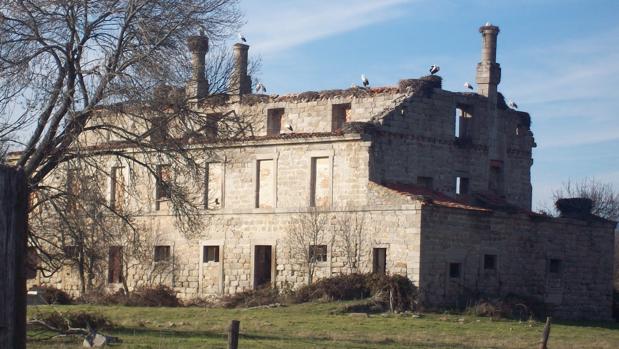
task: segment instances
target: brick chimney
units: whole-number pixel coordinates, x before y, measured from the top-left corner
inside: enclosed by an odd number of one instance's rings
[[[476,82],[478,86],[478,93],[487,97],[489,103],[496,106],[497,100],[497,87],[500,82],[501,76],[501,70],[500,65],[496,63],[497,41],[497,37],[499,33],[499,27],[486,23],[486,25],[480,27],[479,31],[482,35],[482,40],[481,61],[477,66]]]
[[[188,82],[186,88],[186,94],[189,99],[201,99],[207,96],[209,91],[209,84],[206,77],[205,56],[208,51],[208,38],[202,34],[195,36],[191,36],[187,39],[187,43],[192,55],[192,77]]]
[[[241,43],[236,43],[233,47],[234,61],[234,65],[232,74],[230,78],[229,89],[229,94],[237,95],[250,94],[252,91],[251,77],[247,75],[248,69],[248,54],[249,46]]]

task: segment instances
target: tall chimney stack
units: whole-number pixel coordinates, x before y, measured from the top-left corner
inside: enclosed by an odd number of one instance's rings
[[[482,40],[481,61],[477,66],[477,71],[476,82],[478,86],[478,93],[487,97],[488,97],[488,102],[496,106],[497,100],[497,87],[500,82],[501,76],[501,70],[500,66],[496,61],[497,37],[500,31],[498,27],[486,22],[486,25],[482,26],[479,30],[482,35]]]
[[[247,75],[248,69],[248,54],[249,46],[241,43],[237,43],[233,46],[234,60],[234,66],[229,86],[229,93],[236,95],[250,94],[252,91],[251,77]]]
[[[202,33],[196,36],[191,36],[187,39],[187,43],[192,55],[192,76],[186,87],[186,93],[189,99],[201,99],[207,96],[209,91],[209,84],[206,77],[205,56],[208,51],[208,38]]]

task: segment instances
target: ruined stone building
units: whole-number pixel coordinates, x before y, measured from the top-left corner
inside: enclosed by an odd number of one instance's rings
[[[508,107],[498,90],[502,69],[496,60],[498,26],[481,26],[482,41],[481,62],[477,65],[476,92],[443,91],[439,75],[402,80],[394,86],[321,91],[277,96],[252,93],[252,83],[247,71],[248,45],[235,44],[236,69],[230,92],[217,103],[197,103],[206,113],[221,113],[232,110],[239,115],[253,115],[252,137],[219,141],[216,134],[207,141],[190,144],[195,151],[210,152],[204,183],[195,183],[195,196],[202,204],[201,215],[207,218],[203,226],[197,226],[191,239],[176,230],[165,193],[157,189],[157,180],[131,183],[123,163],[109,161],[109,203],[125,202],[117,185],[144,187],[142,200],[128,199],[126,205],[141,205],[141,219],[157,237],[152,253],[156,261],[174,260],[174,275],[161,280],[185,299],[229,294],[262,286],[297,287],[307,281],[306,271],[289,242],[290,227],[296,216],[326,214],[328,227],[333,227],[338,217],[363,217],[363,241],[358,270],[405,275],[420,288],[422,302],[430,306],[453,305],[467,295],[503,296],[511,294],[535,298],[552,306],[555,316],[570,318],[607,319],[611,313],[613,262],[613,223],[568,206],[557,219],[531,212],[532,192],[531,182],[532,150],[535,146],[530,115]],[[315,279],[351,271],[340,240],[336,236],[309,247],[316,265]],[[186,94],[201,99],[210,93],[204,73],[204,57],[209,45],[206,37],[190,37],[190,47],[194,56],[194,76],[185,89]],[[139,280],[145,273],[121,275],[123,245],[111,248],[106,280],[111,288],[122,279]],[[76,291],[74,273],[69,268],[48,278],[39,275],[30,282],[49,284]],[[159,181],[175,170],[162,162]]]

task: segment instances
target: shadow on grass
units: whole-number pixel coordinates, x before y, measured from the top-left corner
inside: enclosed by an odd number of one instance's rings
[[[619,330],[619,322],[614,320],[610,321],[579,321],[557,320],[552,319],[552,323],[557,325],[568,326],[582,327],[593,328],[599,328],[615,330]]]
[[[318,344],[337,343],[341,344],[343,348],[348,344],[370,348],[374,348],[378,345],[383,346],[390,346],[431,349],[436,348],[471,349],[478,347],[461,344],[434,342],[401,342],[388,338],[374,340],[364,339],[353,339],[337,340],[327,336],[309,336],[305,337],[277,335],[263,335],[252,333],[241,333],[238,341],[247,343],[249,348],[258,347],[264,347],[265,343],[256,343],[257,342],[268,342],[295,343],[295,348],[298,344],[307,345],[312,348]],[[226,340],[227,335],[223,333],[211,331],[189,330],[157,329],[126,327],[119,327],[110,332],[122,339],[123,336],[135,335],[151,337],[167,337],[171,339],[199,339]],[[259,346],[251,345],[253,342]]]

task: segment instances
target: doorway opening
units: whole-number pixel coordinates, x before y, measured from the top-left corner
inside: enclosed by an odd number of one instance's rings
[[[272,278],[272,246],[268,245],[256,245],[254,253],[254,288],[258,288],[270,285]]]

